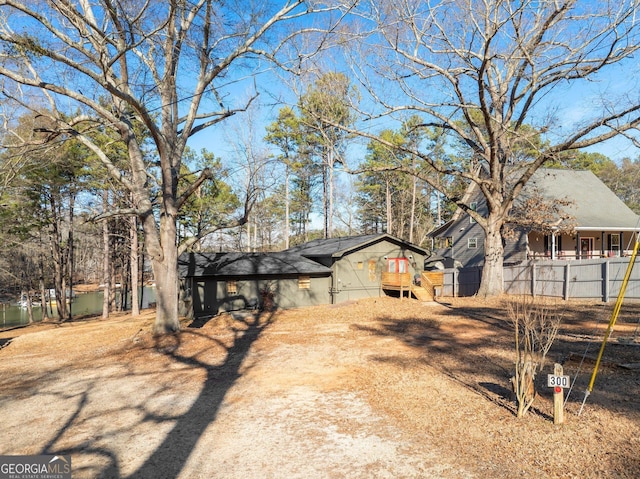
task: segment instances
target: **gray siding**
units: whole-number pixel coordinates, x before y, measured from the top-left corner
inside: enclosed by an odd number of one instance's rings
[[[459,218],[451,223],[449,227],[439,231],[435,237],[442,238],[452,238],[452,246],[447,248],[439,248],[433,249],[437,254],[447,259],[447,264],[453,266],[458,262],[464,267],[474,267],[484,265],[484,249],[485,233],[481,226],[471,221],[471,217],[465,213],[461,213]],[[527,237],[523,231],[516,231],[513,236],[505,239],[504,250],[504,264],[510,264],[518,263],[526,259]],[[477,212],[485,216],[489,213],[485,202],[480,196],[476,196]]]
[[[330,303],[330,277],[310,277],[310,289],[299,289],[299,278],[295,278],[266,278],[262,279],[248,278],[191,278],[192,296],[193,300],[192,307],[193,317],[211,316],[221,312],[255,308],[261,305],[261,291],[272,291],[274,303],[277,308],[284,309]],[[227,281],[236,281],[237,294],[227,294]]]
[[[614,249],[609,243],[609,234],[614,233],[620,235],[620,246],[624,247],[624,237],[637,228],[638,218],[609,188],[590,171],[561,170],[541,168],[534,175],[525,187],[516,202],[520,202],[531,196],[535,197],[539,195],[547,201],[570,200],[570,204],[564,208],[572,218],[573,235],[561,235],[562,247],[559,252],[560,257],[576,258],[578,249],[577,238],[593,238],[591,250],[586,253],[586,257],[591,257],[596,254],[609,256],[609,251]],[[448,259],[446,266],[456,266],[457,261],[463,267],[483,266],[484,260],[483,253],[484,231],[471,220],[469,215],[458,209],[450,222],[429,233],[432,238],[453,238],[453,246],[435,249],[436,253]],[[544,233],[532,233],[529,238],[521,231],[516,238],[505,238],[504,257],[504,265],[517,264],[527,259],[527,242],[529,242],[529,253],[544,258],[547,252],[544,243]],[[486,218],[488,211],[485,200],[476,185],[471,185],[466,194],[470,206],[475,202],[477,212]],[[469,248],[470,238],[475,238],[476,248]],[[552,224],[555,218],[547,218]]]
[[[387,270],[387,258],[407,258],[409,262],[409,273],[414,275],[422,271],[427,251],[386,234],[318,240],[278,253],[207,253],[183,255],[180,262],[184,288],[182,296],[185,314],[195,317],[219,314],[219,312],[257,307],[262,304],[262,291],[267,290],[273,292],[274,306],[278,308],[288,308],[337,303],[363,298],[380,296],[381,273]],[[310,278],[309,288],[301,288],[299,278]],[[235,281],[236,289],[234,294],[229,294],[228,281]]]
[[[387,241],[382,241],[345,255],[334,263],[334,273],[335,303],[357,299],[380,296],[380,289],[381,273],[387,269],[387,258],[409,258],[409,272],[413,275],[423,270],[425,255]]]

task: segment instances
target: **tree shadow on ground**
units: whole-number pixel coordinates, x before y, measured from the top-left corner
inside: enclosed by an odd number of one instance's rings
[[[213,366],[192,356],[183,355],[180,351],[180,335],[162,338],[158,342],[157,347],[159,351],[185,366],[204,370],[206,374],[200,394],[187,412],[178,417],[173,428],[140,468],[127,477],[137,478],[177,477],[195,448],[196,444],[207,428],[216,418],[220,407],[228,391],[241,376],[240,369],[252,345],[271,323],[272,316],[257,311],[253,314],[234,315],[234,319],[242,326],[232,328],[233,336],[232,345],[226,349],[226,359],[222,364]]]
[[[539,394],[549,400],[553,395],[552,389],[546,387],[546,375],[552,373],[554,362],[562,364],[565,369],[564,374],[571,376],[572,388],[567,391],[566,401],[568,405],[581,405],[614,307],[614,302],[607,303],[592,301],[565,301],[558,298],[539,297],[540,302],[544,302],[550,314],[561,316],[559,334],[548,354],[544,370],[539,371],[536,386]],[[633,365],[640,362],[640,302],[634,299],[623,303],[611,337],[605,346],[594,395],[588,399],[604,408],[638,410],[640,400],[635,392],[640,384],[640,375],[624,367],[626,363]],[[460,307],[453,304],[441,303],[450,309],[451,314],[467,317],[504,330],[512,335],[513,327],[509,322],[508,302],[518,300],[510,295],[499,302],[474,304]]]
[[[435,369],[460,385],[480,395],[513,413],[514,409],[510,403],[508,394],[503,393],[508,388],[511,372],[509,363],[502,358],[492,356],[492,348],[484,348],[488,345],[504,344],[504,331],[487,329],[483,334],[468,334],[469,323],[443,328],[438,320],[381,318],[377,325],[354,325],[355,328],[369,334],[385,337],[392,337],[398,339],[408,346],[423,353],[418,359],[413,358],[409,360],[399,355],[376,356],[371,359],[378,362],[393,363],[401,367],[409,367],[416,364]],[[496,384],[495,388],[486,388],[485,384]],[[496,388],[500,389],[500,393],[496,393]]]
[[[515,403],[505,391],[511,391],[510,378],[513,374],[515,356],[513,327],[510,323],[506,299],[502,304],[496,302],[488,304],[479,303],[462,307],[452,304],[440,303],[448,309],[451,320],[444,329],[437,320],[381,318],[378,326],[356,326],[372,334],[397,338],[412,348],[424,351],[421,361],[515,414]],[[536,388],[539,398],[552,402],[554,392],[546,386],[546,377],[553,372],[553,362],[564,364],[566,374],[571,376],[574,387],[566,392],[567,405],[577,410],[582,401],[612,307],[587,303],[558,301],[551,305],[562,317],[559,335],[548,355],[543,369],[539,371],[535,381]],[[619,365],[640,361],[640,347],[627,341],[610,341],[603,356],[604,368],[596,384],[597,392],[589,400],[601,407],[610,409],[636,411],[640,400],[632,390],[640,384],[640,375],[635,371],[627,371]],[[618,328],[620,337],[629,336],[640,324],[640,304],[633,303],[625,306],[621,312]],[[535,404],[530,411],[544,418],[553,419],[542,410],[542,405]],[[583,351],[591,351],[591,365],[583,364]],[[476,336],[467,334],[473,329],[485,332]],[[389,362],[393,358],[375,358]],[[497,350],[503,351],[500,355],[492,355]]]
[[[203,374],[197,376],[200,391],[183,413],[178,406],[175,414],[170,407],[159,413],[155,402],[159,396],[178,396],[182,388],[162,380],[155,384],[148,376],[162,378],[162,367],[138,370],[134,365],[104,363],[93,368],[94,376],[88,379],[80,376],[67,385],[68,390],[60,390],[52,378],[67,371],[49,371],[29,381],[30,395],[52,396],[54,401],[62,403],[66,401],[74,405],[65,411],[66,418],[38,452],[42,454],[69,454],[89,458],[90,465],[74,467],[74,473],[83,477],[124,478],[171,478],[179,476],[207,428],[215,421],[223,401],[229,390],[244,373],[252,367],[244,363],[252,345],[275,318],[272,312],[251,311],[219,319],[225,326],[206,331],[186,328],[175,334],[156,338],[148,337],[148,344],[142,345],[131,357],[139,360],[145,356],[144,350],[152,357],[162,355],[165,367],[188,374],[194,372]],[[108,445],[110,436],[122,441],[120,436],[145,423],[156,424],[164,437],[137,469],[129,474],[123,472],[122,459],[117,449]],[[113,404],[103,404],[93,396],[105,387],[104,382],[124,380],[146,388],[141,400],[128,401],[120,396],[113,397]],[[97,430],[96,422],[104,421],[99,414],[111,415],[117,423],[110,426],[107,431]],[[61,446],[71,438],[72,446]]]
[[[200,329],[202,328],[214,318],[216,316],[210,315],[206,316],[201,316],[194,319],[188,326],[188,328],[195,329]]]
[[[467,317],[464,322],[449,324],[444,329],[439,320],[381,318],[379,324],[375,326],[355,325],[355,328],[375,335],[399,339],[406,345],[423,353],[418,360],[414,359],[407,361],[403,356],[376,356],[371,359],[379,362],[392,363],[402,367],[419,364],[436,370],[461,386],[470,390],[507,411],[515,416],[517,412],[509,378],[513,375],[513,366],[505,354],[497,354],[501,351],[508,351],[512,341],[507,324],[495,312],[475,310],[473,317],[470,311],[457,309],[454,315]],[[546,419],[552,419],[549,415],[534,406],[530,411]],[[477,326],[481,333],[475,335],[472,330],[475,326],[469,322],[478,322],[484,324]]]

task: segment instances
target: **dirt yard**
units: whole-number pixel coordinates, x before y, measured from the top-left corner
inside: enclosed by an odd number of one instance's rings
[[[626,305],[608,346],[594,389],[578,415],[613,304],[590,303],[559,303],[565,321],[547,367],[538,376],[535,408],[523,419],[517,419],[508,387],[513,361],[513,340],[504,301],[483,302],[472,299],[443,300],[440,304],[380,297],[354,303],[265,314],[234,313],[198,323],[185,322],[181,334],[157,342],[149,333],[154,312],[146,311],[142,317],[115,316],[109,320],[91,319],[60,325],[38,325],[0,333],[0,408],[2,415],[0,454],[23,455],[45,453],[72,454],[73,478],[387,478],[640,478],[640,349],[640,305]],[[563,362],[565,374],[577,379],[567,402],[565,425],[552,424],[552,393],[545,382],[554,362]]]

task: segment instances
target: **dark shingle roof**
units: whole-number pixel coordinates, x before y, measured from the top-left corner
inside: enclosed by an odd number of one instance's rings
[[[314,240],[288,249],[287,252],[293,252],[304,256],[308,258],[331,257],[340,257],[357,249],[362,248],[383,240],[386,240],[399,245],[403,245],[420,253],[427,254],[425,250],[388,234],[371,234],[367,235],[363,235]]]
[[[563,207],[571,217],[575,231],[606,230],[632,231],[638,228],[639,217],[594,174],[588,170],[577,170],[540,168],[532,177],[523,189],[521,194],[516,201],[521,201],[531,195],[540,195],[547,201],[568,201],[568,205]],[[433,237],[451,236],[452,233],[457,235],[460,224],[452,220],[431,231],[428,236]],[[471,188],[477,191],[476,185]]]
[[[221,276],[246,276],[269,275],[301,275],[316,274],[327,275],[331,273],[331,269],[297,254],[289,252],[269,253],[248,253],[232,252],[230,253],[188,253],[180,256],[178,263],[180,277]]]
[[[547,199],[569,200],[571,204],[565,208],[575,220],[576,230],[600,229],[621,230],[635,230],[638,226],[638,216],[599,179],[595,174],[587,170],[582,171],[544,168],[537,171],[526,186],[524,190],[536,190]]]

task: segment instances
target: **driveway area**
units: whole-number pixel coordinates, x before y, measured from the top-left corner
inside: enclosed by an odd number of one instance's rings
[[[471,300],[438,304],[388,298],[377,298],[353,303],[255,315],[241,312],[195,323],[185,322],[181,334],[158,340],[150,335],[153,312],[147,311],[142,317],[116,316],[108,320],[91,319],[62,325],[41,325],[0,333],[0,408],[2,415],[0,454],[72,454],[73,478],[402,478],[639,477],[640,426],[637,370],[617,368],[614,359],[607,360],[602,375],[602,385],[625,384],[625,390],[593,394],[580,417],[576,413],[583,398],[581,392],[567,403],[567,424],[553,426],[550,394],[542,387],[532,414],[522,420],[516,419],[507,387],[513,358],[512,339],[501,303],[482,304]],[[582,332],[594,324],[570,314],[556,357],[565,356],[567,373],[573,367],[572,350],[581,351],[586,341]],[[632,361],[637,344],[625,342],[625,362]],[[634,324],[621,325],[631,332]],[[590,378],[580,373],[583,384]]]

